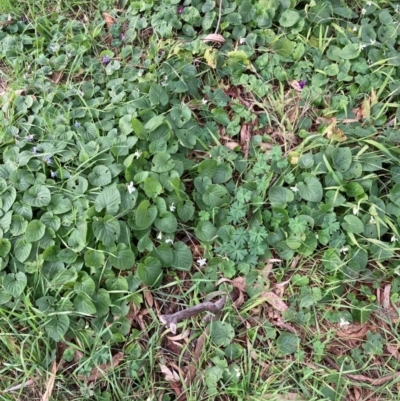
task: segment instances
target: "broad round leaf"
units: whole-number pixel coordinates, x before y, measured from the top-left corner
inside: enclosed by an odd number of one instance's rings
[[[44,327],[50,338],[57,342],[61,341],[66,333],[69,327],[70,322],[68,316],[64,314],[59,314],[61,315],[56,315],[50,318],[50,320],[46,323]]]
[[[11,244],[9,240],[4,238],[0,239],[0,257],[4,258],[5,257],[7,256],[11,249]]]
[[[120,226],[117,220],[112,216],[107,215],[103,218],[98,218],[92,222],[93,232],[97,239],[98,239],[107,247],[111,246],[118,241],[120,233]]]
[[[14,297],[17,297],[21,295],[27,284],[27,278],[24,272],[19,272],[17,273],[10,273],[5,276],[3,282],[4,289],[11,295]]]
[[[294,195],[292,191],[286,188],[278,186],[274,186],[270,188],[269,193],[269,199],[271,203],[271,205],[276,206],[283,206],[287,203],[292,202],[294,199]]]
[[[98,269],[103,267],[105,262],[105,257],[104,252],[97,250],[90,249],[85,252],[84,257],[85,262],[86,266]]]
[[[191,268],[193,260],[192,254],[189,247],[185,244],[182,242],[176,242],[174,245],[173,257],[172,266],[178,270],[189,271]]]
[[[96,187],[101,186],[105,186],[109,184],[110,184],[112,179],[110,170],[105,166],[101,165],[94,167],[92,172],[88,175],[88,180],[90,184]]]
[[[337,148],[333,150],[332,155],[333,163],[337,170],[338,170],[343,173],[349,169],[352,163],[352,156],[351,149],[347,147],[343,148]]]
[[[47,206],[50,202],[51,198],[51,194],[48,188],[42,185],[36,185],[32,187],[31,187],[28,191],[24,193],[23,200],[25,204],[35,207],[40,207]]]
[[[157,229],[165,233],[174,233],[177,229],[177,220],[173,213],[169,212],[163,212],[160,217],[155,220],[154,224]]]
[[[347,231],[351,233],[361,234],[364,230],[364,225],[360,219],[356,216],[352,215],[348,215],[344,217],[344,222],[342,223],[342,227]]]
[[[285,10],[281,15],[281,16],[279,20],[280,25],[284,27],[290,27],[294,25],[299,21],[300,17],[299,13],[297,11],[291,10]]]
[[[29,242],[35,242],[41,239],[43,236],[45,232],[45,225],[39,220],[31,220],[33,221],[29,222],[26,228],[25,233],[25,240]]]
[[[94,315],[96,312],[96,308],[93,302],[89,296],[84,293],[80,293],[75,297],[74,302],[75,311],[87,315]]]
[[[120,270],[126,270],[131,269],[135,262],[135,255],[131,249],[127,245],[123,244],[119,244],[116,250],[112,250],[110,257],[110,261],[113,266]]]
[[[217,229],[211,222],[207,221],[200,221],[197,225],[195,229],[195,234],[196,236],[200,241],[209,242],[213,241],[217,231]]]
[[[116,186],[110,186],[105,188],[97,197],[94,203],[95,209],[97,212],[101,212],[104,209],[106,209],[106,214],[113,215],[117,213],[121,202],[121,197],[119,192]]]
[[[19,241],[18,239],[14,246],[14,254],[17,260],[22,263],[27,259],[30,253],[32,248],[32,244],[24,239],[20,239]]]
[[[144,259],[143,263],[139,263],[137,270],[139,276],[143,283],[148,286],[152,286],[156,287],[161,284],[162,276],[162,269],[160,261],[156,257],[149,256]]]
[[[210,336],[214,343],[215,343],[219,346],[227,347],[231,342],[234,337],[235,333],[233,327],[228,323],[219,321],[215,321],[210,324]]]
[[[315,202],[321,202],[323,195],[323,189],[321,184],[316,177],[313,176],[305,178],[304,183],[302,182],[298,183],[297,186],[300,197],[308,201]]]
[[[278,349],[282,354],[287,355],[295,353],[297,351],[300,341],[298,337],[294,334],[286,332],[282,332],[284,333],[281,333],[277,340],[277,345]]]

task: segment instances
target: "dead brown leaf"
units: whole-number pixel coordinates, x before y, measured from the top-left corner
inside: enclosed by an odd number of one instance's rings
[[[363,325],[365,326],[355,324],[351,324],[349,325],[344,327],[340,330],[335,333],[341,338],[344,339],[358,339],[362,338],[366,335],[370,328],[368,325]]]
[[[53,389],[56,375],[57,369],[57,365],[56,361],[54,361],[52,367],[50,376],[47,383],[46,390],[41,399],[41,401],[47,401],[50,399]]]
[[[180,382],[180,378],[178,374],[178,373],[173,370],[170,369],[165,365],[160,364],[160,367],[161,371],[164,375],[165,379],[169,382]]]
[[[261,298],[265,298],[263,299],[270,304],[273,308],[281,312],[285,311],[289,308],[288,307],[282,299],[273,292],[269,291],[270,292],[262,292],[261,294]]]
[[[58,72],[53,72],[50,77],[51,80],[56,84],[58,84],[60,81],[63,75],[63,72],[61,71],[56,71]]]
[[[151,292],[148,288],[144,286],[144,296],[147,303],[150,308],[152,308],[154,304],[154,299]]]
[[[225,42],[225,39],[222,35],[218,34],[217,34],[213,33],[215,34],[210,34],[208,35],[204,38],[203,39],[204,42],[212,42],[221,43],[221,44]]]
[[[172,341],[178,341],[186,339],[190,334],[190,330],[188,329],[183,332],[182,333],[175,336],[167,336],[168,339]]]
[[[109,371],[113,369],[118,366],[122,359],[124,355],[123,351],[118,353],[113,356],[113,357],[111,362],[107,364],[102,364],[98,367],[94,367],[90,373],[91,374],[87,377],[82,375],[78,375],[78,379],[81,380],[88,382],[92,382],[97,380],[101,378]]]
[[[112,26],[115,22],[115,20],[111,15],[107,13],[103,13],[104,18],[106,22],[108,32],[109,30],[110,32],[110,30]]]
[[[248,158],[250,142],[251,138],[251,129],[249,124],[243,124],[240,131],[240,144],[242,145],[242,149],[244,149],[244,158],[246,159]]]
[[[400,360],[399,347],[400,346],[394,346],[390,344],[387,344],[386,346],[387,350],[390,354],[390,355],[394,357],[395,359]]]

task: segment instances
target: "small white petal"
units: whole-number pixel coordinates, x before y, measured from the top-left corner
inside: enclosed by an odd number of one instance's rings
[[[175,203],[172,203],[169,208],[170,211],[173,212],[177,209],[176,208],[174,204]]]
[[[140,157],[142,153],[140,150],[138,150],[133,153],[133,157],[137,159],[140,158]]]
[[[366,14],[366,10],[364,7],[361,11],[361,14],[364,15]]]
[[[371,224],[375,224],[376,222],[373,216],[371,216],[369,222]]]
[[[356,206],[354,206],[353,209],[353,213],[354,215],[358,215],[359,211],[359,208]]]
[[[340,324],[340,327],[344,327],[349,325],[350,323],[344,319],[342,317],[340,320],[339,326]]]
[[[396,242],[397,240],[397,238],[393,235],[391,238],[391,242]]]
[[[136,187],[135,187],[133,182],[132,181],[128,184],[127,185],[127,189],[130,194],[131,194],[136,191]]]
[[[160,231],[157,236],[157,239],[161,240],[163,236],[161,231]]]
[[[246,43],[246,38],[240,38],[239,40],[240,44],[242,44]]]
[[[203,258],[201,258],[197,260],[197,262],[201,268],[202,267],[205,266],[207,263],[207,259]]]
[[[207,104],[209,102],[204,98],[203,97],[202,102],[203,104]]]
[[[165,241],[166,244],[169,244],[167,243],[173,244],[173,240],[169,238],[168,237]]]
[[[358,29],[355,25],[353,28],[353,31],[357,32]]]
[[[348,252],[349,248],[347,247],[342,247],[340,251],[340,253],[346,254]]]
[[[297,185],[293,187],[290,187],[290,188],[293,192],[297,193],[299,190],[297,187]]]

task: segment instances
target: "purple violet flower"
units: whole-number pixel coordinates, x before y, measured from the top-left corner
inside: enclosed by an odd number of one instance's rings
[[[102,63],[105,64],[109,63],[110,59],[109,56],[106,55],[102,57]]]
[[[305,80],[301,80],[299,83],[300,90],[301,89],[303,89],[306,85],[307,81]]]
[[[55,171],[51,171],[50,176],[51,174],[51,178],[53,178],[57,177],[57,172]]]
[[[181,5],[177,7],[177,10],[178,14],[182,14],[183,10],[184,12],[184,7],[185,6]]]
[[[124,41],[125,41],[126,37],[125,34],[122,33],[121,36],[121,40]]]
[[[50,157],[49,156],[45,156],[44,159],[47,164],[52,165],[53,163]]]
[[[76,127],[80,127],[81,125],[81,123],[79,122],[75,122],[74,125]]]
[[[35,155],[37,155],[37,147],[33,147],[32,149],[32,153]]]
[[[34,138],[35,137],[31,134],[26,136],[26,141],[28,142],[32,142]]]

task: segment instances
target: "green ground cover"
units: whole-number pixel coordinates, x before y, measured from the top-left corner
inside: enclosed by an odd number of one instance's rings
[[[207,0],[129,1],[25,0],[18,3],[0,0],[0,348],[1,400],[84,400],[264,400],[351,401],[396,399],[400,385],[400,298],[400,107],[400,3],[387,1]]]

